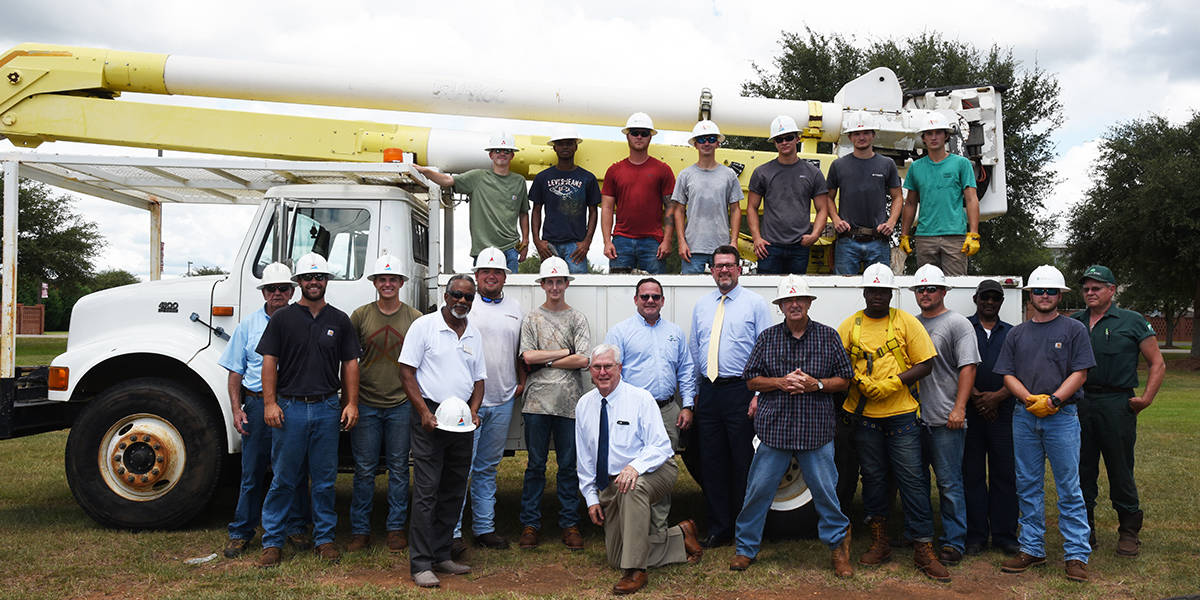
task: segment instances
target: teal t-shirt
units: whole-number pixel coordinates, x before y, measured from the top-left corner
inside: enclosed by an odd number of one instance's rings
[[[967,219],[964,203],[964,189],[977,187],[973,169],[969,160],[961,155],[950,154],[940,162],[934,162],[927,156],[916,161],[910,166],[904,181],[903,188],[919,192],[919,209],[917,221],[916,236],[962,235],[967,232]]]
[[[471,255],[476,257],[484,248],[493,247],[503,250],[513,248],[519,243],[518,216],[529,211],[529,204],[525,179],[514,172],[502,177],[490,169],[474,169],[454,177],[454,188],[457,192],[469,195],[469,228],[472,240]]]

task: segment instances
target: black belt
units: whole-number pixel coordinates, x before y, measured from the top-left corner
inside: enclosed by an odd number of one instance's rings
[[[666,406],[674,401],[674,397],[668,397],[667,399],[661,400],[656,400],[657,405],[661,408]]]
[[[745,381],[742,377],[719,377],[712,382],[715,385],[726,385],[736,383],[741,383]]]
[[[283,395],[282,398],[286,400],[292,400],[307,403],[314,403],[321,402],[328,398],[331,394],[323,394],[319,395]]]
[[[1085,392],[1094,394],[1109,393],[1122,393],[1127,394],[1132,397],[1135,394],[1133,388],[1122,387],[1099,384],[1085,384],[1083,387]]]

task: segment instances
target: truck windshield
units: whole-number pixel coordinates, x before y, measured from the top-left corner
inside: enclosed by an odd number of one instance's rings
[[[364,274],[371,217],[369,211],[363,209],[339,208],[287,207],[288,255],[283,257],[288,264],[307,253],[314,252],[326,258],[333,273],[332,280],[357,280]],[[276,256],[274,239],[277,224],[272,220],[259,248],[253,275],[260,277],[265,266],[281,259]]]

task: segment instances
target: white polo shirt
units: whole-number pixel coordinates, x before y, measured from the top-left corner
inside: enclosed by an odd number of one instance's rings
[[[440,310],[420,317],[414,321],[407,332],[398,362],[415,368],[417,381],[423,397],[440,403],[454,396],[468,403],[473,391],[474,382],[486,379],[486,369],[480,332],[468,322],[461,338],[447,325]]]

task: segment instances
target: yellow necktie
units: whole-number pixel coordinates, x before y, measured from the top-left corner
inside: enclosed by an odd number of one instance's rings
[[[719,375],[718,362],[718,353],[725,310],[724,306],[727,296],[722,295],[717,307],[715,313],[711,330],[707,358],[707,363],[706,376],[710,381],[715,382]]]

